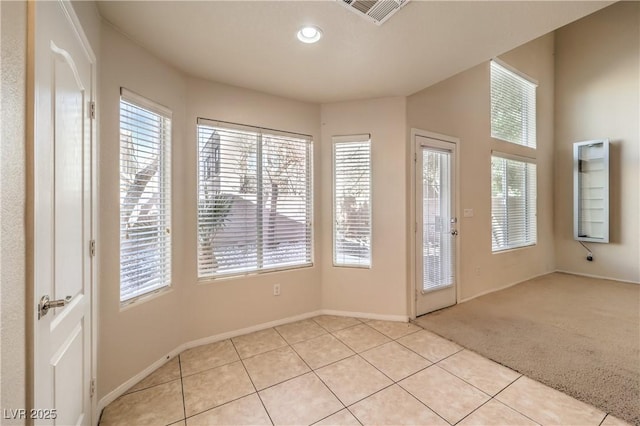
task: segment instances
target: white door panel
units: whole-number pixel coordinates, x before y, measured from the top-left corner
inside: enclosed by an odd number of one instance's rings
[[[35,59],[34,80],[35,100],[34,123],[34,265],[35,296],[38,302],[45,294],[53,301],[59,300],[61,305],[45,310],[36,306],[34,344],[35,367],[34,380],[34,408],[53,411],[46,418],[34,419],[36,424],[81,425],[91,423],[92,320],[92,260],[89,249],[92,236],[92,126],[89,110],[92,99],[94,58],[85,42],[70,4],[65,2],[33,2],[34,13],[32,23],[35,36]]]
[[[85,89],[79,78],[77,69],[73,60],[68,53],[58,47],[52,42],[50,46],[54,60],[54,80],[53,84],[54,98],[54,176],[54,259],[64,260],[55,264],[55,285],[52,297],[57,299],[80,294],[83,290],[83,267],[83,254],[84,245],[83,226],[78,226],[83,223],[83,175],[84,171],[83,156],[83,121],[85,113]]]

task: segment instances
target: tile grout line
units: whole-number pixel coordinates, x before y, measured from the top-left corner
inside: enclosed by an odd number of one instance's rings
[[[232,364],[241,360],[238,354],[238,359],[234,359],[234,360],[210,367],[190,373],[183,376],[185,378],[200,374],[218,368]],[[194,347],[183,351],[183,353],[192,349],[198,348],[204,346],[221,344],[229,340],[233,346],[233,342],[229,339],[225,339],[223,340],[207,344]],[[237,350],[236,353],[237,355]]]
[[[257,389],[253,380],[247,369],[243,359],[242,359],[236,346],[232,339],[229,339],[242,365],[247,376],[252,384],[256,394],[260,401],[272,425],[275,424]],[[280,348],[276,348],[275,350]]]
[[[528,377],[520,373],[520,376],[506,386],[494,396],[491,398],[493,399],[499,403],[500,403],[511,409],[521,415],[535,423],[539,425],[541,425],[541,423],[536,420],[532,418],[528,415],[523,413],[519,410],[504,402],[498,399],[497,400],[497,396],[503,392],[508,388],[514,384],[523,377]]]
[[[415,321],[417,320],[411,320],[411,322],[425,331],[459,346],[468,351],[497,364],[517,373],[523,375],[520,371],[518,371],[511,367],[497,360],[492,359],[470,348],[463,346],[444,336],[436,332],[426,328]],[[423,315],[428,315],[427,313]]]
[[[310,370],[310,373],[313,373],[320,381],[331,393],[342,406],[343,407],[335,412],[330,414],[323,418],[329,417],[345,409],[362,425],[362,423],[351,411],[334,392],[322,379],[313,368],[311,368],[304,358],[290,345],[291,348],[296,354],[305,364]],[[277,333],[282,336],[279,331],[274,329]],[[321,422],[321,419],[313,423]]]
[[[397,343],[401,345],[407,349],[415,353],[430,362],[434,365],[456,354],[465,350],[465,348],[459,345],[454,342],[448,341],[460,347],[461,349],[458,350],[443,358],[436,361],[433,361],[426,357],[422,355],[413,349],[407,346],[401,342],[399,340],[410,335],[416,334],[420,331],[429,331],[424,329],[418,331],[414,333],[411,333],[407,335],[399,337],[400,338],[393,340]],[[440,338],[441,337],[436,335],[436,336]]]
[[[602,426],[602,425],[607,417],[609,416],[609,413],[605,413],[605,415],[601,422],[600,422],[598,426]]]
[[[182,373],[181,358],[179,354],[178,357],[178,363],[180,374],[180,380],[182,397],[183,407],[183,418],[185,422],[185,426],[186,424],[186,418],[187,420],[186,411],[186,401],[185,396],[183,378]]]
[[[387,375],[361,355],[363,353],[375,349],[392,342],[397,343],[404,347],[396,340],[414,334],[422,330],[422,329],[408,333],[395,339],[387,334],[366,323],[362,323],[384,336],[390,340],[381,344],[366,349],[360,352],[356,351],[345,342],[341,340],[338,336],[332,335],[354,352],[354,354],[326,365],[318,368],[319,369],[345,360],[352,357],[357,356],[371,366],[390,380],[392,383],[360,399],[345,407],[361,425],[360,420],[353,413],[350,408],[354,405],[378,393],[395,385],[399,386],[403,390],[405,391],[430,411],[448,423],[447,421],[434,410],[421,401],[407,390],[402,387],[397,381]],[[408,376],[401,379],[403,380],[428,368],[436,364],[408,348],[406,348],[421,358],[432,363],[424,368],[422,368]],[[325,382],[318,376],[318,377],[327,388],[333,393],[333,392]],[[460,352],[463,349],[461,349],[448,356],[452,356],[456,353]]]
[[[195,375],[233,364],[239,362],[244,366],[235,346],[231,339],[226,339],[219,342],[214,342],[214,344],[224,342],[227,340],[229,340],[234,349],[238,358],[232,361],[210,368],[191,374],[185,377],[191,377]],[[244,395],[238,397],[225,402],[206,409],[190,415],[185,418],[185,420],[199,415],[212,410],[229,404],[251,395],[255,393],[257,394],[257,390],[248,394]],[[245,371],[247,371],[247,375],[249,374],[245,366]],[[250,375],[249,377],[250,381],[251,379]],[[255,386],[254,384],[254,389],[256,389]],[[186,410],[186,403],[185,408]]]
[[[459,420],[455,423],[453,424],[456,425],[460,423],[465,419],[470,416],[475,412],[479,410],[479,409],[487,404],[491,401],[494,400],[493,397],[490,397],[490,398],[479,406],[474,409]]]
[[[396,385],[406,392],[417,401],[444,421],[448,424],[451,424],[441,415],[434,409],[430,407],[416,396],[410,391],[402,386],[400,382],[405,380],[427,369],[437,365],[441,361],[448,358],[453,356],[458,353],[465,349],[461,347],[461,349],[435,362],[432,361],[410,348],[404,345],[400,342],[398,340],[421,331],[422,330],[417,330],[416,332],[410,333],[406,335],[398,337],[397,339],[391,340],[393,341],[431,363],[431,364],[399,380],[394,382]],[[492,399],[491,398],[490,399],[481,405],[487,404],[485,403]],[[453,375],[454,377],[458,376]]]
[[[443,367],[437,364],[463,351],[468,349],[464,348],[432,364],[432,366],[436,366],[440,368],[446,372],[461,380],[467,384],[484,393],[490,397],[490,399],[486,401],[478,407],[464,417],[461,421],[482,406],[488,403],[489,401],[494,400],[504,405],[509,408],[534,422],[534,423],[539,424],[538,422],[511,406],[503,402],[496,398],[497,395],[501,393],[513,384],[522,377],[526,377],[524,375],[501,364],[496,363],[498,366],[506,368],[520,375],[519,376],[495,393],[495,395],[492,395],[463,378]],[[491,362],[494,362],[485,357],[483,357]],[[478,354],[481,358],[483,356]]]
[[[354,354],[339,360],[335,361],[324,366],[318,367],[318,369],[326,367],[345,360],[352,357],[357,356],[362,359],[376,370],[392,381],[392,383],[375,392],[360,399],[345,407],[361,425],[362,424],[349,407],[350,407],[378,393],[395,385],[397,385],[429,410],[442,419],[447,423],[449,423],[434,410],[421,401],[407,390],[402,387],[399,383],[387,375],[361,355],[363,353],[375,349],[392,342],[395,342],[404,347],[406,347],[396,340],[416,333],[422,330],[416,330],[394,339],[394,338],[376,329],[372,326],[363,322],[362,323],[390,340],[359,352],[355,350],[337,336],[331,333],[335,338],[354,352]],[[409,348],[406,348],[417,355],[421,358],[432,363],[408,376],[401,379],[403,380],[428,368],[436,364]],[[333,393],[333,392],[329,387],[316,373],[316,375],[329,390]],[[461,351],[461,349],[448,356],[451,356]],[[352,327],[348,327],[344,329],[351,328]],[[315,373],[315,370],[311,370]],[[338,398],[341,403],[342,401]]]
[[[366,325],[367,326],[374,331],[380,334],[389,340],[377,345],[373,346],[362,351],[362,352],[377,348],[381,346],[394,340],[390,338],[384,334],[379,332],[379,331],[365,323],[363,323],[356,326],[362,325]],[[355,353],[358,354],[359,352],[344,341],[338,336],[333,333],[329,333],[331,334]],[[353,327],[349,327],[338,331],[340,331],[345,330]]]
[[[402,386],[401,384],[397,383],[396,383],[398,387],[399,387],[404,391],[406,392],[417,401],[425,407],[430,411],[434,413],[437,417],[441,418],[444,422],[450,425],[451,423],[446,420],[442,415],[422,401],[415,395],[410,391]],[[423,369],[419,371],[423,371],[424,369]],[[428,368],[431,366],[424,368]]]
[[[435,364],[431,365],[437,367],[446,373],[451,375],[461,381],[479,391],[487,396],[490,398],[490,399],[494,397],[489,393],[464,379],[464,378],[460,377],[454,373],[451,372],[435,363]],[[517,380],[516,378],[514,381]],[[500,393],[501,391],[497,392]]]
[[[420,369],[409,375],[397,381],[393,380],[394,384],[404,391],[412,397],[419,403],[435,414],[438,417],[442,419],[446,424],[451,424],[435,410],[430,407],[414,395],[407,389],[406,389],[399,383],[435,365],[437,362],[435,363],[420,354],[405,346],[401,343],[396,340],[398,340],[412,334],[419,332],[420,330],[416,331],[416,332],[405,335],[393,340],[392,341],[398,344],[422,358],[426,360],[432,364]]]

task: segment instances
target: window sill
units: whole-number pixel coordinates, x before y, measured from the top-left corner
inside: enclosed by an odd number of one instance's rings
[[[173,287],[170,285],[136,297],[120,303],[120,312],[128,310],[134,307],[165,295],[173,292]]]
[[[537,246],[537,243],[532,243],[532,244],[509,248],[492,251],[493,255],[506,253],[510,253],[516,251],[520,251],[520,250],[533,248]]]
[[[246,272],[230,273],[218,276],[198,277],[197,282],[198,285],[205,285],[218,282],[235,280],[239,279],[250,278],[273,273],[277,273],[290,272],[315,267],[314,263],[283,267],[256,271]]]

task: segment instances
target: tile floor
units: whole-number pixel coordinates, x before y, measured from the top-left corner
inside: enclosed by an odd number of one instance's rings
[[[413,324],[330,316],[319,316],[187,350],[158,369],[104,409],[101,419],[102,425],[292,425],[493,425],[534,425],[538,424],[593,425],[625,425],[620,420],[482,357]]]

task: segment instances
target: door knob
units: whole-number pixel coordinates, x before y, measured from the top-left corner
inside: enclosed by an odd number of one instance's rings
[[[456,236],[458,235],[458,231],[456,229],[452,229],[451,231],[451,235]]]
[[[48,295],[44,295],[40,300],[38,307],[38,320],[44,316],[48,313],[49,309],[53,308],[64,307],[72,298],[72,296],[68,296],[64,299],[55,300],[51,301]]]

